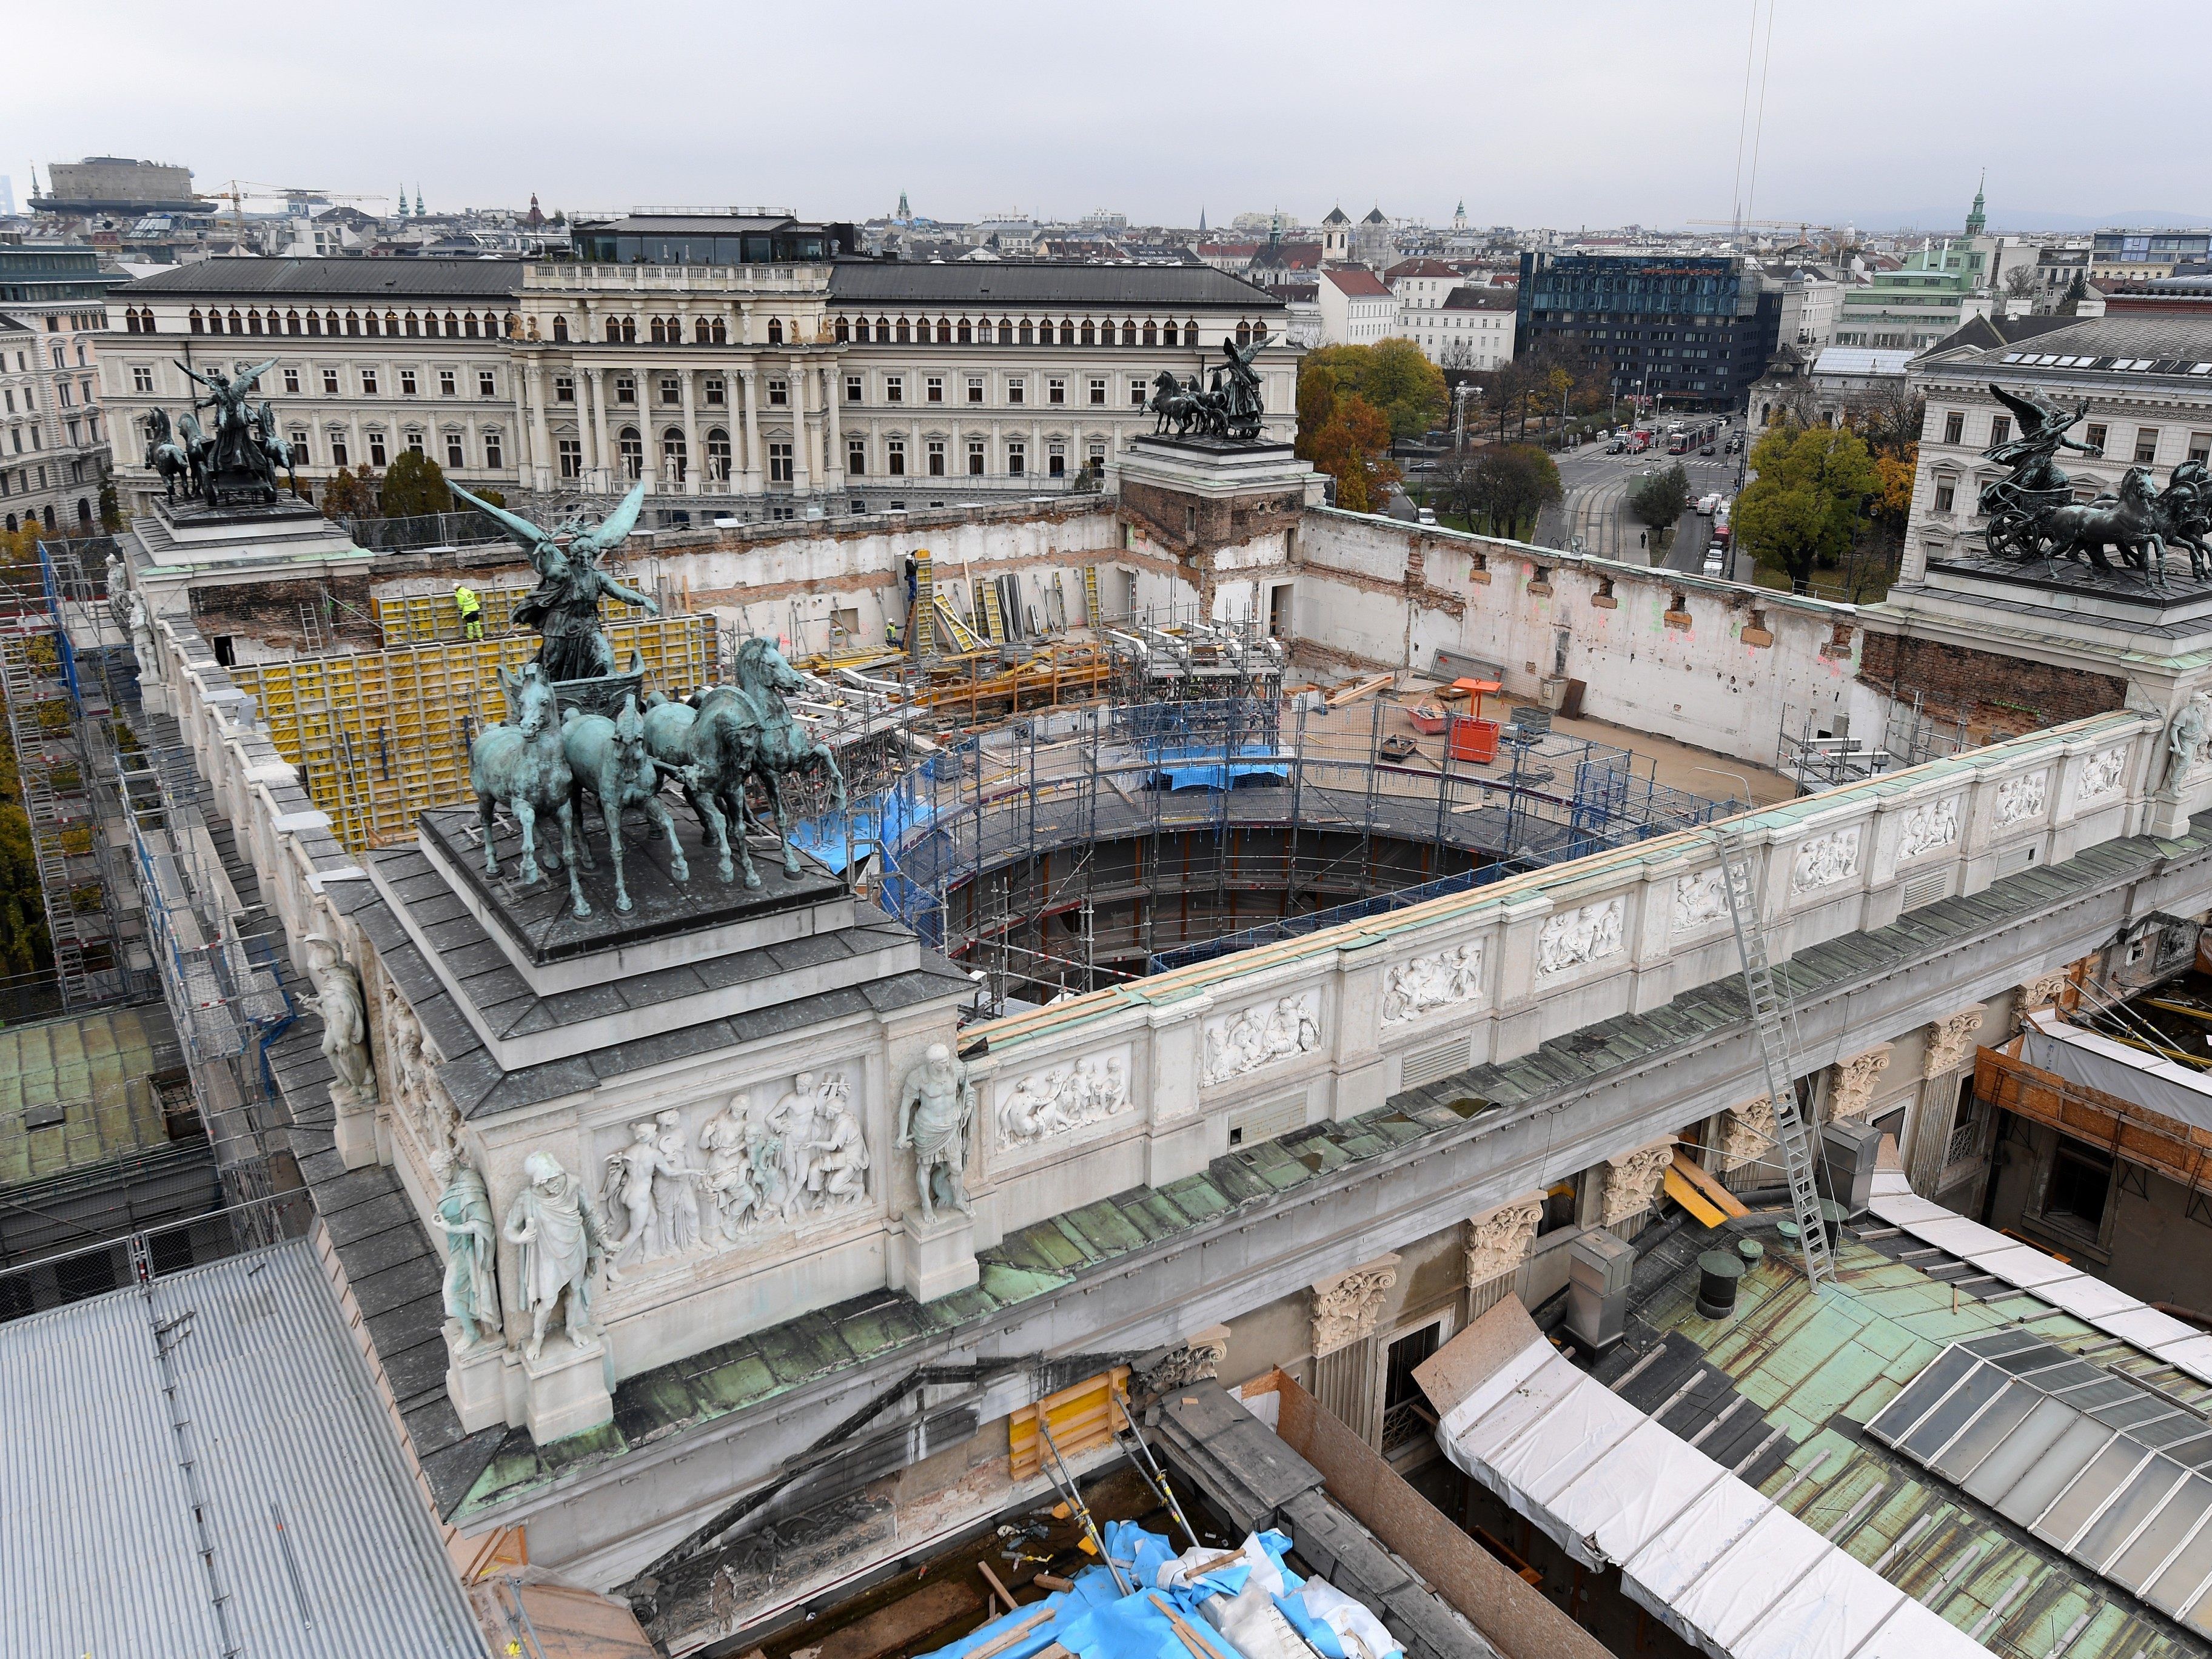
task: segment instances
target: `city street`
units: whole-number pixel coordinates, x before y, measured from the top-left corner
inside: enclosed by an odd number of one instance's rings
[[[1666,456],[1662,445],[1641,455],[1606,456],[1603,444],[1593,443],[1557,459],[1564,493],[1565,541],[1579,535],[1585,551],[1630,563],[1649,563],[1649,552],[1638,544],[1646,529],[1628,507],[1628,500],[1645,478],[1678,463],[1685,466],[1692,501],[1710,492],[1734,493],[1740,457]],[[1679,534],[1668,562],[1675,568],[1694,570],[1703,550],[1701,540],[1684,566],[1685,547],[1694,538]]]

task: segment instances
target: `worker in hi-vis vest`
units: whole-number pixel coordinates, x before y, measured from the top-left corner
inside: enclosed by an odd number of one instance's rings
[[[477,595],[465,584],[455,584],[453,598],[465,641],[481,641],[483,637],[482,611]]]

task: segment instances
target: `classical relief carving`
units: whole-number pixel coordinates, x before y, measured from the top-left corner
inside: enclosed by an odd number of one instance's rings
[[[1008,1148],[1038,1144],[1055,1133],[1076,1130],[1116,1115],[1130,1105],[1129,1064],[1124,1052],[1088,1055],[1072,1062],[1023,1076],[1006,1088],[998,1109],[999,1146]]]
[[[1934,1079],[1956,1069],[1972,1054],[1984,1011],[1979,1004],[1932,1023],[1927,1028],[1927,1046],[1923,1069],[1923,1079]]]
[[[390,1075],[385,1090],[396,1120],[406,1127],[426,1157],[440,1147],[452,1148],[456,1143],[460,1121],[459,1111],[443,1087],[435,1082],[434,1071],[443,1060],[395,983],[387,980],[382,988],[381,1005]]]
[[[1853,1119],[1862,1116],[1872,1104],[1875,1086],[1892,1054],[1891,1046],[1884,1044],[1843,1061],[1834,1067],[1830,1092],[1830,1121]]]
[[[2069,971],[2061,971],[2039,976],[2025,983],[2019,990],[2020,1006],[2023,1012],[2051,1006],[2057,1003],[2072,987],[2072,978]]]
[[[1720,1147],[1723,1172],[1733,1171],[1763,1158],[1775,1141],[1778,1127],[1771,1097],[1763,1096],[1729,1109],[1723,1116]]]
[[[1553,915],[1542,925],[1537,942],[1536,962],[1539,976],[1553,977],[1587,963],[1618,954],[1622,951],[1626,912],[1626,897],[1616,896]]]
[[[1285,995],[1272,1004],[1258,1004],[1233,1015],[1207,1021],[1205,1026],[1206,1056],[1200,1081],[1209,1086],[1320,1049],[1320,990],[1314,989],[1295,996]]]
[[[1186,1342],[1164,1350],[1138,1363],[1132,1379],[1132,1398],[1153,1398],[1216,1377],[1227,1353],[1230,1333],[1226,1326],[1214,1326],[1192,1335]]]
[[[1674,1143],[1670,1138],[1632,1151],[1606,1161],[1599,1223],[1609,1228],[1649,1208],[1656,1200],[1665,1170],[1674,1158]]]
[[[1542,1216],[1545,1200],[1542,1194],[1531,1194],[1504,1204],[1468,1221],[1465,1257],[1466,1283],[1472,1288],[1516,1269],[1527,1255]]]
[[[2042,816],[2046,805],[2050,773],[2046,769],[2007,780],[1997,787],[1996,795],[1996,822],[2001,827],[2009,826]]]
[[[1372,1334],[1389,1294],[1396,1283],[1398,1257],[1393,1255],[1322,1280],[1311,1288],[1311,1341],[1315,1358],[1323,1358]]]
[[[1962,796],[1954,795],[1941,800],[1923,803],[1909,810],[1904,816],[1899,853],[1899,860],[1909,860],[1957,842]]]
[[[1791,884],[1793,892],[1802,895],[1850,878],[1857,874],[1863,826],[1854,824],[1801,842],[1793,857]]]
[[[2084,763],[2078,781],[2075,798],[2077,805],[2084,805],[2101,799],[2118,792],[2121,787],[2128,754],[2126,746],[2119,746],[2100,752]]]
[[[1725,868],[1717,866],[1711,869],[1678,876],[1673,883],[1671,926],[1677,933],[1699,928],[1727,917],[1729,912]]]
[[[1480,996],[1484,946],[1480,940],[1437,952],[1415,957],[1385,971],[1382,1020],[1386,1025],[1407,1022],[1433,1010],[1470,1004]]]

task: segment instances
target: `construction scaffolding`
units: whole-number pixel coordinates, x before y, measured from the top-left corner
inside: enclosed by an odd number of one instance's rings
[[[1797,712],[1796,730],[1791,730],[1791,711],[1785,706],[1778,727],[1776,769],[1793,781],[1800,795],[1813,794],[1955,754],[1973,747],[1962,717],[1946,723],[1930,717],[1923,708],[1923,692],[1914,691],[1910,703],[1892,702],[1880,744],[1845,732],[1822,735],[1815,725],[1815,714],[1809,707]],[[1833,725],[1838,718],[1832,714],[1826,717]]]
[[[470,799],[467,750],[477,732],[505,715],[497,671],[516,668],[536,652],[537,635],[516,633],[477,641],[452,641],[239,665],[231,670],[235,684],[257,699],[258,713],[281,754],[302,769],[308,794],[332,819],[334,836],[352,852],[411,839],[421,811]],[[714,617],[707,613],[612,622],[607,629],[618,662],[641,656],[650,684],[678,696],[713,683],[717,667]]]
[[[1663,785],[1628,751],[1562,734],[1526,735],[1485,763],[1455,757],[1452,739],[1413,746],[1386,729],[1391,706],[1377,701],[1334,710],[1310,696],[1290,704],[1273,696],[1124,703],[1053,710],[955,742],[852,809],[851,836],[878,902],[936,947],[986,973],[996,1006],[1019,983],[1086,989],[1100,976],[1129,976],[1103,960],[1140,951],[1151,965],[1239,949],[1272,930],[1317,926],[1352,893],[1364,904],[1395,889],[1484,881],[1483,868],[1529,868],[1708,823],[1729,807]],[[1136,937],[1103,939],[1091,878],[1103,847],[1133,844],[1136,878],[1117,870],[1111,899],[1126,902],[1133,887],[1168,881],[1181,898],[1210,881],[1214,899],[1261,895],[1270,911],[1265,923],[1200,941],[1156,937],[1155,906],[1133,920]],[[847,827],[827,818],[810,826],[809,843],[834,860]],[[1061,922],[1059,949],[1018,942],[1049,917]],[[1194,864],[1191,837],[1213,850]],[[1263,830],[1265,854],[1243,846]]]

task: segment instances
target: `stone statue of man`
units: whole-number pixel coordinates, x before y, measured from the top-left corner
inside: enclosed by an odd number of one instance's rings
[[[506,1216],[501,1237],[519,1249],[519,1283],[532,1318],[532,1334],[525,1349],[528,1359],[538,1361],[551,1317],[567,1294],[566,1328],[572,1344],[580,1350],[597,1334],[590,1321],[593,1280],[606,1256],[606,1245],[599,1220],[580,1182],[549,1152],[532,1153],[524,1164],[528,1184],[516,1195]]]
[[[443,1288],[444,1310],[459,1326],[465,1349],[498,1343],[502,1334],[495,1264],[496,1235],[487,1189],[480,1172],[451,1149],[441,1146],[431,1152],[432,1174],[443,1184],[432,1219],[447,1239],[447,1249]]]
[[[974,1212],[963,1184],[969,1129],[974,1115],[974,1096],[966,1066],[955,1059],[947,1045],[937,1042],[927,1048],[922,1060],[908,1071],[900,1086],[897,1147],[915,1152],[917,1192],[925,1224],[934,1223],[939,1199],[966,1215]]]
[[[321,1016],[325,1025],[320,1050],[331,1062],[336,1077],[334,1093],[342,1091],[349,1097],[344,1103],[373,1102],[376,1097],[376,1086],[368,1047],[364,994],[359,973],[343,957],[337,941],[325,935],[311,934],[304,940],[309,954],[309,974],[316,991],[301,1000]]]
[[[126,624],[130,631],[133,653],[141,682],[148,682],[158,678],[158,658],[150,617],[141,595],[132,591],[127,597]]]

